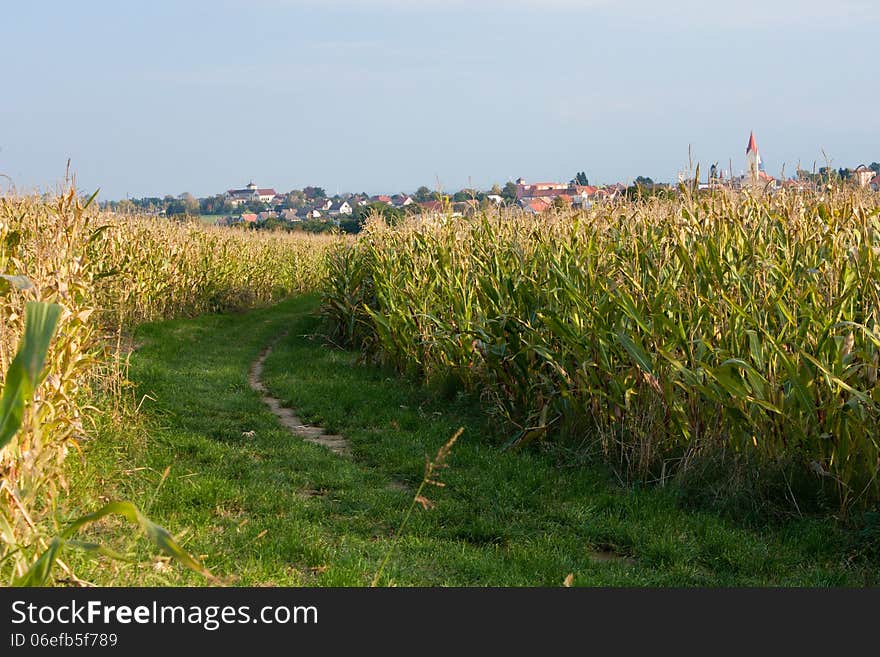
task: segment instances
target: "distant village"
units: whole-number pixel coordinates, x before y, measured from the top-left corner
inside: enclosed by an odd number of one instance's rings
[[[373,195],[351,193],[328,196],[323,188],[312,187],[281,193],[270,187],[261,187],[251,180],[245,187],[229,189],[224,193],[198,199],[189,194],[105,202],[102,206],[113,211],[135,211],[161,216],[201,216],[219,225],[279,228],[299,228],[317,231],[338,227],[355,233],[367,215],[376,214],[393,217],[425,212],[444,212],[454,215],[465,215],[495,207],[517,206],[527,213],[542,214],[554,208],[586,208],[595,203],[612,201],[624,196],[672,194],[679,186],[656,182],[649,178],[639,176],[630,184],[591,185],[585,173],[580,171],[568,182],[529,182],[522,178],[488,190],[464,189],[449,195],[433,191],[423,186],[411,194]],[[880,192],[880,163],[861,164],[853,168],[832,169],[827,166],[811,172],[799,169],[790,179],[775,178],[765,171],[755,136],[751,133],[746,148],[746,169],[739,175],[734,175],[732,162],[726,171],[713,163],[706,172],[688,171],[679,172],[678,182],[702,189],[724,188],[735,189],[757,186],[772,192],[779,189],[805,190],[829,183],[833,180]]]
[[[412,194],[400,193],[389,195],[344,194],[329,198],[319,189],[317,196],[304,194],[305,202],[298,207],[290,207],[290,194],[278,194],[273,188],[260,188],[252,182],[242,189],[229,189],[224,198],[230,206],[253,208],[256,203],[268,206],[261,211],[243,212],[226,217],[222,222],[228,225],[239,223],[255,223],[275,218],[289,222],[332,220],[363,214],[362,209],[382,214],[388,209],[406,213],[437,212],[446,211],[453,215],[466,215],[482,209],[516,204],[529,213],[543,213],[554,204],[588,206],[592,201],[615,198],[627,191],[623,184],[600,186],[582,185],[576,180],[564,184],[551,182],[529,183],[521,178],[514,183],[485,192],[472,189],[462,190],[448,197],[423,188]]]

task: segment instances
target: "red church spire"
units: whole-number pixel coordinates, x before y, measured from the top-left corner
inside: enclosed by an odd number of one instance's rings
[[[757,152],[758,150],[753,132],[750,130],[750,136],[746,151],[747,154],[751,152]]]

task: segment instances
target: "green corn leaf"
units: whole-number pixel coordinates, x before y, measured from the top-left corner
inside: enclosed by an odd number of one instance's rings
[[[739,366],[744,372],[753,396],[761,400],[765,400],[766,396],[765,391],[769,388],[769,384],[765,378],[747,362],[740,359],[728,359],[721,364],[722,367],[727,366]]]
[[[615,335],[619,342],[643,371],[649,374],[654,374],[650,358],[645,349],[624,333],[619,333]]]
[[[87,200],[83,205],[83,209],[85,209],[89,207],[95,199],[100,191],[100,188],[99,188],[95,190],[95,191]]]
[[[56,560],[60,555],[64,546],[64,540],[59,537],[56,537],[51,540],[49,546],[21,577],[17,578],[13,581],[13,586],[20,587],[33,587],[44,586],[48,579]]]
[[[729,366],[723,366],[716,369],[710,374],[727,393],[735,400],[740,401],[748,397],[748,392],[743,384],[733,376],[733,369]]]
[[[14,437],[21,426],[25,406],[30,400],[38,383],[50,342],[54,333],[61,310],[60,305],[38,302],[29,302],[26,307],[25,324],[25,331],[16,355],[8,368],[0,402],[0,450]]]
[[[96,543],[71,539],[66,541],[66,546],[71,547],[90,554],[102,555],[118,561],[132,562],[132,559],[106,546]]]
[[[168,531],[142,514],[138,508],[130,502],[119,501],[109,503],[96,512],[82,517],[73,522],[62,534],[65,539],[69,538],[84,525],[95,521],[108,515],[120,515],[132,523],[138,525],[155,545],[169,556],[174,558],[187,568],[203,574],[208,573],[199,563],[178,546]]]
[[[78,541],[71,538],[83,527],[110,515],[119,515],[140,528],[151,542],[163,552],[177,561],[185,567],[201,574],[209,579],[213,579],[211,573],[195,559],[179,546],[168,531],[142,514],[133,503],[125,501],[110,502],[96,512],[82,516],[70,523],[60,535],[53,537],[48,547],[23,575],[12,582],[14,586],[43,586],[47,582],[53,567],[65,547],[72,547],[122,560],[128,559],[109,548],[95,543]]]
[[[20,231],[14,230],[9,232],[4,240],[6,248],[10,250],[13,250],[17,248],[21,242],[21,235]]]
[[[18,275],[12,275],[0,274],[0,279],[8,283],[8,285],[18,290],[24,290],[32,288],[33,286],[32,282],[27,277]]]
[[[869,404],[873,403],[872,398],[865,393],[853,387],[835,375],[814,357],[803,351],[802,356],[808,360],[831,382],[852,394],[855,398],[864,403]]]
[[[756,331],[747,329],[746,334],[748,337],[750,354],[754,363],[760,370],[764,370],[765,364],[763,350],[760,340]]]

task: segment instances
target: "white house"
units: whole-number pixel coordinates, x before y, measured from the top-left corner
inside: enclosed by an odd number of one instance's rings
[[[346,201],[338,201],[331,204],[331,205],[328,209],[328,213],[331,215],[336,215],[340,214],[347,215],[352,215],[353,209],[350,204]]]
[[[585,209],[591,207],[591,203],[589,199],[589,195],[586,191],[576,194],[572,195],[572,202],[573,206],[577,206]]]
[[[405,194],[397,194],[392,197],[391,202],[392,205],[397,208],[400,208],[408,206],[414,203],[413,199],[409,196]]]
[[[868,187],[875,175],[874,172],[863,164],[857,167],[853,172],[854,179],[860,187]]]
[[[244,189],[231,189],[226,191],[226,200],[230,202],[233,206],[237,206],[241,204],[255,201],[267,203],[272,202],[277,195],[276,191],[271,188],[259,188],[252,180]]]

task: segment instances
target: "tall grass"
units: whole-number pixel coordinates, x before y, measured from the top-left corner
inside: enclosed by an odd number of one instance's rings
[[[585,212],[531,217],[514,211],[483,214],[473,218],[429,217],[392,228],[374,220],[356,244],[338,247],[333,253],[323,309],[340,339],[426,379],[451,380],[483,393],[489,406],[510,427],[511,447],[563,433],[600,448],[609,460],[631,475],[663,480],[705,458],[731,455],[830,487],[843,508],[880,499],[880,405],[877,377],[880,331],[880,197],[847,190],[828,190],[824,194],[692,193],[685,189],[678,200],[650,199],[595,207]]]
[[[24,308],[27,301],[48,302],[61,306],[58,329],[48,351],[41,384],[25,410],[21,429],[0,452],[0,577],[4,582],[19,579],[48,544],[49,537],[61,535],[61,501],[67,488],[62,462],[88,433],[87,415],[93,411],[96,394],[119,394],[113,385],[119,376],[112,357],[121,331],[144,321],[265,304],[296,292],[314,289],[325,274],[324,252],[334,238],[296,237],[176,223],[162,219],[103,215],[70,190],[48,201],[32,197],[0,196],[0,379],[6,384],[8,370],[24,328]]]

